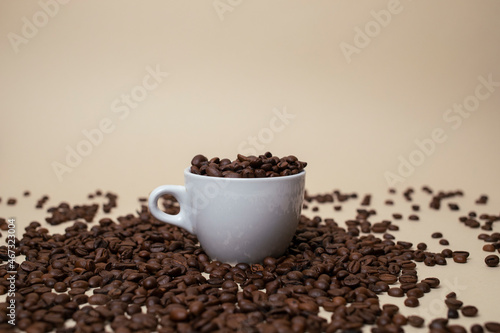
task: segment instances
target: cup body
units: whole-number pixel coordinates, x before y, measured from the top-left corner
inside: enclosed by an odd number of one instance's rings
[[[180,195],[173,194],[180,203],[180,218],[172,223],[165,213],[157,215],[156,210],[151,209],[153,215],[163,221],[183,227],[196,235],[203,249],[212,259],[230,263],[258,263],[268,256],[277,257],[284,253],[295,233],[300,217],[305,185],[305,171],[295,175],[279,177],[263,178],[224,178],[204,176],[193,174],[188,167],[184,170],[185,182],[185,190],[178,186]],[[150,198],[150,209],[152,204],[153,192]],[[157,198],[153,203],[157,207]]]

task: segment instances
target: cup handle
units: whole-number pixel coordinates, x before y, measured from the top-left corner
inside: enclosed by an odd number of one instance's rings
[[[153,216],[159,220],[182,228],[193,234],[194,232],[192,223],[188,216],[189,216],[189,212],[188,195],[184,186],[176,185],[164,185],[158,187],[151,192],[148,203],[149,209]],[[180,211],[177,215],[167,214],[158,208],[158,201],[164,194],[169,194],[175,197],[180,206]]]

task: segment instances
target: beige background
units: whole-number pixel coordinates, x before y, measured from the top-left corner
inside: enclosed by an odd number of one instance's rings
[[[135,209],[135,199],[161,184],[183,184],[182,172],[195,154],[233,158],[249,145],[248,137],[261,137],[259,154],[268,150],[278,155],[294,154],[308,163],[307,186],[311,192],[325,192],[334,189],[374,193],[381,204],[389,186],[384,173],[397,173],[401,158],[419,155],[416,140],[429,140],[434,129],[441,129],[445,139],[395,186],[401,191],[410,186],[420,187],[425,184],[442,190],[464,189],[468,195],[464,200],[470,206],[480,193],[490,193],[489,212],[497,214],[500,195],[499,159],[500,87],[496,87],[455,130],[447,110],[475,95],[480,76],[500,83],[500,2],[455,0],[437,1],[223,1],[226,11],[220,14],[212,1],[149,1],[143,4],[135,1],[69,1],[65,4],[42,1],[0,1],[0,197],[0,216],[15,215],[21,225],[38,215],[4,205],[7,197],[20,197],[25,189],[33,192],[29,207],[43,194],[50,194],[54,204],[63,199],[78,203],[97,188],[118,192],[122,209],[128,213]],[[75,149],[87,139],[82,131],[96,129],[105,118],[112,128],[82,161],[58,179],[53,163],[66,164],[67,148]],[[138,93],[149,68],[168,74],[125,118],[123,111],[115,112],[124,94]],[[468,229],[454,231],[455,220],[450,226],[464,247],[481,248]],[[276,112],[291,114],[288,124],[275,123]],[[488,295],[469,287],[470,303]],[[429,235],[429,229],[418,229],[400,235]],[[347,58],[341,48],[358,46],[358,51]],[[493,318],[495,309],[479,308],[486,317]],[[369,29],[369,41],[359,36],[359,30]],[[53,18],[43,14],[43,4],[48,4]],[[383,27],[376,21],[377,15],[386,19]],[[475,270],[485,269],[479,257]],[[273,124],[280,127],[268,137]],[[382,15],[393,9],[390,19]],[[472,238],[475,245],[463,243]]]

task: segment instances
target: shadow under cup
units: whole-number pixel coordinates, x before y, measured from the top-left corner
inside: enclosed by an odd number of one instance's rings
[[[185,168],[185,186],[171,185],[164,185],[153,190],[149,198],[149,207],[151,212],[157,219],[183,228],[196,235],[206,253],[214,260],[230,263],[258,263],[268,256],[276,257],[282,255],[289,245],[298,226],[303,201],[305,184],[305,171],[289,176],[262,178],[222,178],[197,175],[190,172],[190,168]],[[158,199],[165,194],[172,194],[180,204],[180,212],[176,215],[166,214],[158,208]]]

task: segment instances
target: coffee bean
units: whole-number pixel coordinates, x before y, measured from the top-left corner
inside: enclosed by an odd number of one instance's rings
[[[439,244],[442,245],[449,245],[449,241],[445,239],[440,239]]]
[[[424,243],[421,243],[417,244],[417,249],[418,249],[423,251],[427,249],[427,245]]]
[[[431,321],[431,323],[427,326],[431,329],[441,329],[446,330],[446,328],[448,324],[448,319],[446,318],[436,318]]]
[[[453,257],[454,262],[459,263],[466,263],[467,261],[467,256],[463,254],[455,254],[454,252]]]
[[[97,294],[90,296],[88,300],[89,304],[96,305],[103,305],[107,303],[111,300],[107,295],[101,294]]]
[[[404,296],[404,292],[401,288],[397,287],[393,287],[388,290],[388,295],[394,297],[402,297]]]
[[[447,314],[447,318],[451,319],[455,319],[459,317],[459,313],[458,310],[449,308]]]
[[[65,283],[63,282],[58,282],[54,284],[53,288],[58,292],[65,292],[67,289],[67,287]]]
[[[414,288],[407,291],[406,294],[409,297],[414,297],[419,298],[423,297],[424,293],[421,289],[417,288]]]
[[[490,252],[494,252],[495,250],[495,246],[492,244],[485,244],[482,249],[484,250],[482,251]]]
[[[438,278],[430,277],[432,278],[427,278],[421,281],[426,283],[432,288],[437,288],[439,286],[440,282]]]
[[[473,317],[477,315],[478,311],[478,309],[474,306],[470,306],[471,305],[467,306],[463,306],[461,309],[462,315],[466,316],[467,317]]]
[[[419,301],[418,298],[414,297],[409,297],[405,299],[404,304],[408,307],[417,307],[419,305]]]
[[[170,313],[170,319],[171,319],[176,322],[183,321],[187,320],[188,316],[188,312],[185,308],[181,307],[175,307]]]
[[[496,255],[487,255],[489,256],[485,257],[485,262],[488,267],[494,267],[498,266],[499,262],[500,262],[500,258]]]
[[[396,275],[390,274],[381,274],[379,277],[380,280],[389,284],[393,284],[397,282],[398,281],[398,277]]]
[[[443,237],[442,233],[438,232],[436,232],[432,234],[431,237],[434,238],[441,238]]]
[[[445,301],[446,306],[450,309],[457,310],[461,308],[463,304],[463,302],[453,297],[448,297],[450,298],[446,298]]]
[[[484,331],[483,327],[482,326],[478,324],[473,324],[475,325],[472,325],[470,330],[471,332],[472,333],[483,333]]]
[[[467,333],[467,331],[463,326],[459,325],[448,325],[447,328],[450,333]]]
[[[423,326],[425,321],[424,320],[423,318],[416,315],[411,315],[407,317],[408,323],[408,324],[412,326],[413,327],[419,328]]]
[[[484,325],[487,331],[496,333],[500,332],[500,323],[496,322],[486,322]]]
[[[455,292],[451,292],[449,293],[445,296],[447,299],[450,298],[456,298],[457,296]]]

